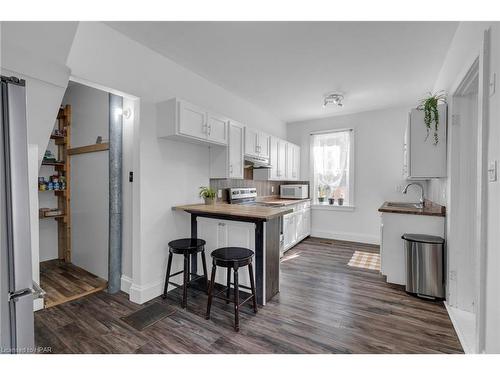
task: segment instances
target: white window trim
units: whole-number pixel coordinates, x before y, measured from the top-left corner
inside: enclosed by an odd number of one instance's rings
[[[349,169],[350,173],[349,180],[349,186],[350,204],[341,206],[337,205],[333,205],[319,204],[314,201],[314,192],[311,196],[311,208],[317,210],[347,211],[355,211],[355,192],[354,188],[355,170],[355,154],[356,132],[354,128],[339,128],[337,129],[333,129],[310,132],[309,159],[309,168],[311,191],[317,187],[314,184],[314,164],[312,148],[313,150],[313,135],[332,133],[339,132],[351,131],[351,142],[349,162]]]

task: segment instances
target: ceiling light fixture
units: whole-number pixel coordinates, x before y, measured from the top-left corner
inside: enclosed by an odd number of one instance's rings
[[[326,108],[328,104],[333,104],[337,106],[342,107],[343,105],[342,100],[343,102],[344,97],[342,94],[338,93],[329,93],[324,96],[323,104],[323,108]]]

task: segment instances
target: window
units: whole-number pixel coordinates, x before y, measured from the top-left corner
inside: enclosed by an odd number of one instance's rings
[[[312,192],[313,204],[333,206],[353,206],[353,173],[352,169],[353,133],[353,129],[343,129],[345,130],[331,131],[311,134],[312,187]]]

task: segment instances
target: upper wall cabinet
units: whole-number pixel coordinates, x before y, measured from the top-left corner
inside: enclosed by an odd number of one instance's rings
[[[270,160],[271,168],[264,168],[254,169],[253,174],[255,180],[260,180],[289,181],[298,180],[300,176],[300,147],[296,145],[275,137],[270,137]]]
[[[296,145],[291,143],[287,143],[286,148],[287,157],[286,158],[287,165],[286,170],[286,175],[287,179],[292,180],[299,180],[300,164],[300,147]]]
[[[244,161],[243,157],[244,141],[244,125],[232,120],[229,120],[228,127],[228,135],[229,141],[227,147],[216,145],[210,146],[210,178],[221,178],[244,179]]]
[[[403,172],[407,179],[425,179],[446,177],[447,172],[446,163],[446,139],[447,117],[447,106],[444,104],[438,106],[439,122],[436,144],[433,123],[428,133],[424,118],[424,111],[412,109],[409,115],[409,120],[405,135],[404,148],[404,161]]]
[[[178,138],[186,141],[205,142],[223,145],[227,145],[228,141],[228,119],[223,116],[210,112],[200,107],[180,99],[174,98],[167,101],[163,102],[157,104],[157,131],[158,137]]]
[[[268,158],[270,151],[270,136],[264,133],[247,127],[245,130],[245,154],[252,156],[258,156]]]

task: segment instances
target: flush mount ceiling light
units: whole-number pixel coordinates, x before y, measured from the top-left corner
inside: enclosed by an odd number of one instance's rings
[[[325,108],[328,106],[326,105],[332,104],[342,107],[343,105],[342,100],[343,102],[344,97],[342,94],[338,93],[329,93],[324,96],[323,104],[323,108]]]

